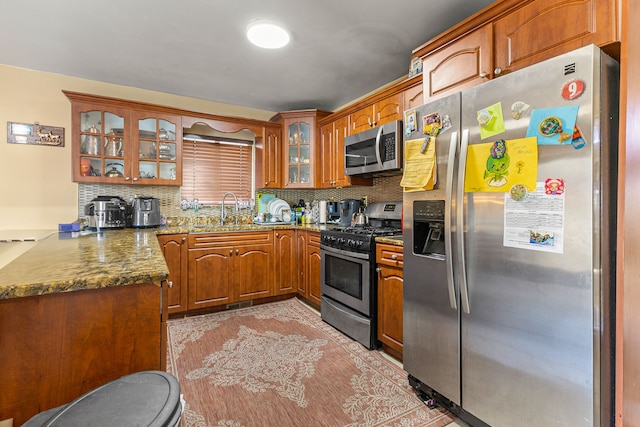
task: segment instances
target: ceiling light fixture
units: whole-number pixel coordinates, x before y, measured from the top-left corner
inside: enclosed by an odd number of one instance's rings
[[[264,48],[271,49],[275,49],[283,47],[288,44],[290,37],[288,32],[282,27],[272,21],[264,20],[256,20],[249,23],[247,27],[247,38],[255,45]]]

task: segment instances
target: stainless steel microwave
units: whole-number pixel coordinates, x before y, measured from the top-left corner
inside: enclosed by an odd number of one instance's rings
[[[344,152],[345,158],[345,174],[365,176],[388,175],[398,174],[402,171],[403,163],[402,155],[403,149],[403,126],[402,121],[395,121],[346,137],[345,140]]]

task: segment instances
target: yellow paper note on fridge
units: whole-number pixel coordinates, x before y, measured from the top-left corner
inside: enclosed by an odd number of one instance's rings
[[[536,184],[538,165],[537,137],[510,140],[501,140],[491,143],[473,144],[468,147],[464,188],[465,192],[508,192],[516,184],[524,185],[528,190],[532,191],[536,190]]]
[[[436,152],[435,147],[436,143],[435,138],[428,138],[426,149],[422,150],[426,139],[419,139],[409,140],[404,142],[404,173],[400,184],[403,188],[405,192],[429,190],[433,189],[437,180],[437,171]]]

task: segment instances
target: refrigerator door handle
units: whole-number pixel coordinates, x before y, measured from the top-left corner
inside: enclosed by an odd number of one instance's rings
[[[466,171],[466,164],[469,140],[469,129],[462,130],[461,146],[458,173],[456,202],[457,210],[456,220],[457,218],[456,230],[458,254],[460,264],[459,284],[461,296],[461,303],[464,313],[470,314],[470,308],[466,272],[464,238],[464,183]]]
[[[445,232],[444,241],[445,245],[447,281],[450,305],[453,310],[457,310],[457,301],[453,270],[452,242],[451,221],[453,212],[451,207],[453,192],[454,164],[458,149],[458,132],[453,132],[451,136],[449,151],[446,182],[445,205],[448,209],[444,216],[444,226]]]

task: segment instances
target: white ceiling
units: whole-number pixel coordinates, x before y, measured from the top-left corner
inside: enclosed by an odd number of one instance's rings
[[[412,50],[448,28],[490,4],[493,0],[297,0],[100,0],[4,0],[0,17],[0,63],[20,67],[271,111],[313,108],[333,110],[349,102],[407,74]],[[250,45],[244,34],[247,23],[254,19],[269,19],[282,23],[291,32],[291,44],[280,50],[264,50]]]

